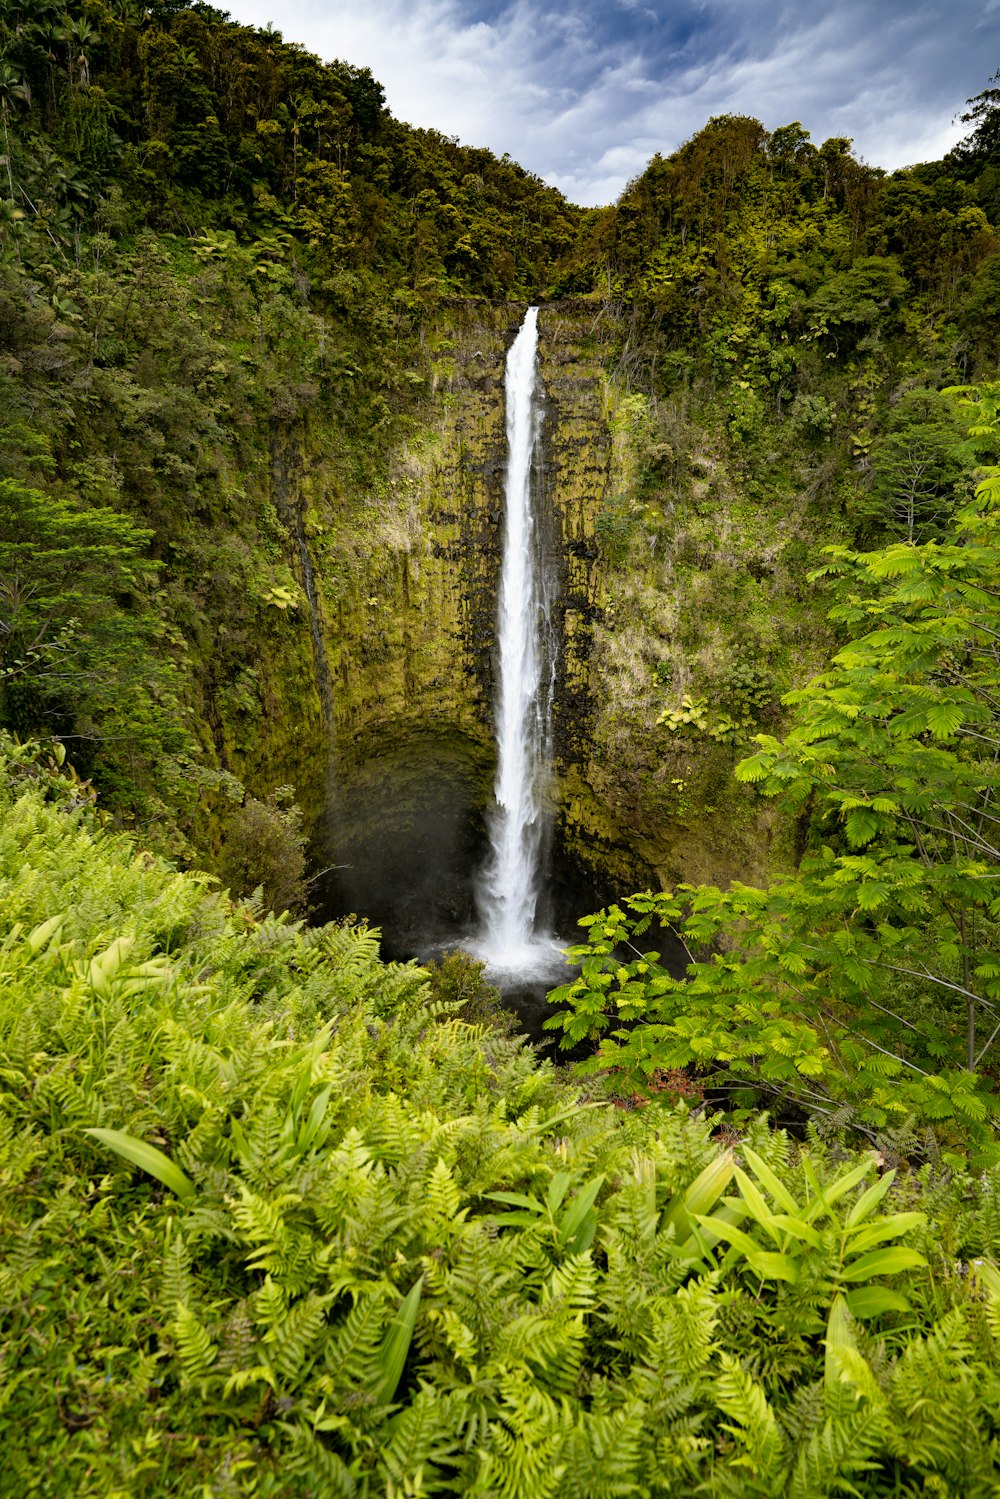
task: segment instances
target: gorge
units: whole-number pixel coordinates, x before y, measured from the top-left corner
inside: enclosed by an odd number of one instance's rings
[[[1000,105],[995,87],[974,100],[969,139],[944,159],[886,174],[855,158],[849,141],[727,113],[647,165],[613,205],[583,210],[509,159],[394,119],[372,74],[182,0],[6,0],[0,22],[0,1499],[203,1495],[205,1499],[604,1499],[946,1495],[994,1499],[1000,1486]]]
[[[93,28],[83,74],[57,66],[21,0],[0,16],[12,68],[3,98],[7,194],[0,227],[0,729],[66,757],[111,826],[233,893],[263,920],[367,922],[391,961],[479,942],[485,952],[571,937],[600,908],[648,890],[646,915],[608,919],[619,935],[658,911],[718,955],[786,890],[852,898],[870,852],[890,847],[902,803],[845,742],[880,711],[822,717],[817,698],[851,668],[867,609],[900,568],[931,566],[949,545],[971,567],[969,506],[994,461],[991,383],[1000,364],[994,94],[975,100],[970,138],[946,158],[885,175],[856,160],[845,137],[814,144],[799,122],[771,129],[749,116],[719,115],[669,156],[655,155],[613,206],[583,211],[509,160],[394,120],[368,70],[317,58],[202,5],[163,0],[141,12],[87,0]],[[958,921],[960,955],[943,935],[940,961],[959,975],[904,976],[916,988],[874,1009],[849,986],[882,969],[827,955],[848,988],[845,1014],[889,1015],[908,1037],[942,1024],[962,1085],[983,1052],[979,925]],[[523,451],[538,569],[510,583],[544,628],[536,652],[504,622],[513,450]],[[935,707],[913,755],[954,734],[930,770],[980,774],[954,724],[992,711],[974,697]],[[503,382],[530,308],[538,417],[508,441]],[[667,1072],[703,1067],[696,1044],[730,1057],[731,1037],[686,1014]],[[823,918],[842,944],[870,940],[853,907]],[[873,931],[895,943],[913,915],[904,898]],[[907,676],[892,664],[851,684],[884,691]],[[577,994],[579,1040],[608,998]],[[785,1022],[815,1067],[818,1030],[795,1031],[798,997]],[[829,761],[810,750],[812,715],[835,736]],[[771,951],[766,1005],[791,982]],[[933,666],[928,702],[952,690],[947,663]],[[931,891],[920,924],[952,920]],[[859,1078],[890,1106],[855,1058],[839,1075]],[[662,1008],[674,991],[661,973],[650,996]]]

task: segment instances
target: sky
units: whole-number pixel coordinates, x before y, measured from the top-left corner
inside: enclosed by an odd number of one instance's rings
[[[771,129],[798,119],[817,145],[830,136],[850,136],[857,155],[886,170],[938,158],[968,131],[958,118],[968,98],[983,90],[1000,66],[1000,0],[694,0],[509,0],[217,0],[238,22],[274,28],[326,60],[339,59],[372,70],[395,117],[512,157],[581,206],[611,203],[657,151],[667,155],[716,114],[752,114]]]

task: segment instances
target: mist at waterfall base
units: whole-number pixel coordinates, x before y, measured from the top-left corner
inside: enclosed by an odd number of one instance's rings
[[[329,919],[355,914],[382,930],[381,954],[389,961],[436,960],[457,947],[474,953],[481,928],[476,886],[491,856],[486,817],[492,762],[483,763],[480,746],[420,735],[365,766],[352,780],[350,807],[342,809],[350,824],[350,835],[339,843],[336,858],[348,867],[334,870],[311,886],[317,916]],[[615,891],[603,885],[562,846],[556,832],[549,847],[545,884],[539,893],[538,916],[542,930],[556,933],[571,943],[584,937],[577,921],[615,898]],[[570,978],[572,971],[557,950],[541,973],[490,972],[491,979],[531,1040],[552,1042],[552,1033],[543,1031],[547,991]]]

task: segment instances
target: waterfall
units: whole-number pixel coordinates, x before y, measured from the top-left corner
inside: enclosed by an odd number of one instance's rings
[[[542,888],[551,817],[545,805],[551,748],[551,707],[555,662],[551,625],[552,575],[545,563],[533,478],[541,421],[537,371],[537,308],[530,308],[507,357],[504,383],[507,443],[503,556],[498,609],[499,670],[494,712],[497,752],[495,803],[487,817],[491,851],[479,883],[480,934],[475,950],[495,971],[524,972],[549,964],[558,952],[551,936],[538,929],[537,908]]]

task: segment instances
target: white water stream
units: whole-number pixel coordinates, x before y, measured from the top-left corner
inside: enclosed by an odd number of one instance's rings
[[[494,806],[487,818],[491,852],[480,879],[479,900],[481,927],[475,950],[491,971],[528,977],[559,967],[563,954],[551,935],[539,929],[537,917],[551,819],[546,797],[551,753],[551,704],[555,661],[550,637],[553,584],[545,564],[532,480],[541,419],[537,371],[537,308],[530,308],[507,357],[504,386],[508,453],[505,482],[505,524],[498,615],[499,675],[494,714],[498,755]]]

